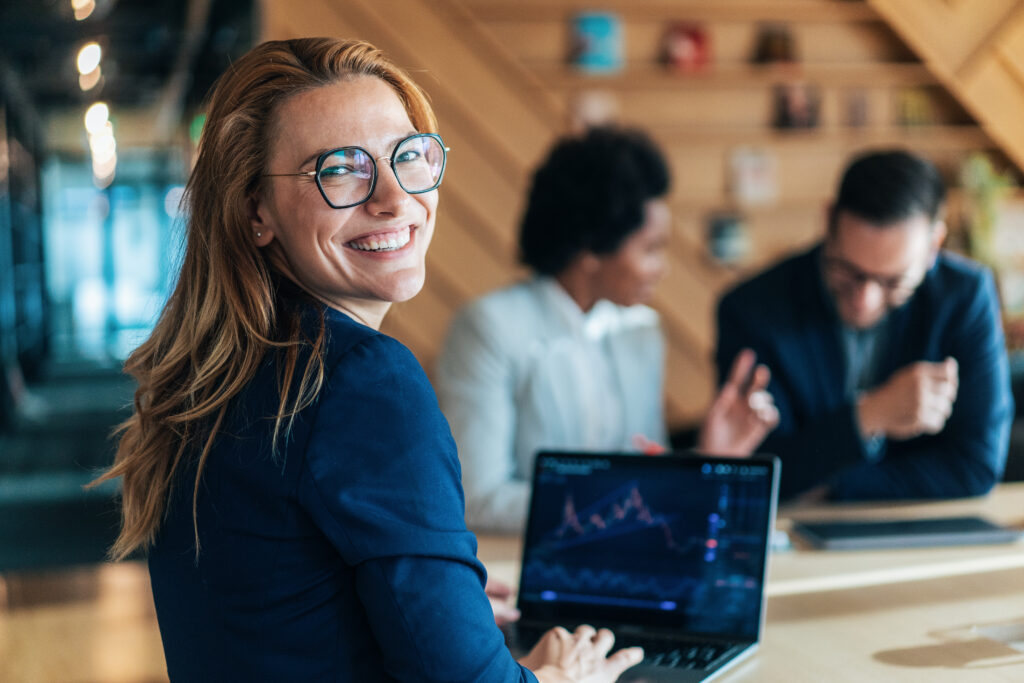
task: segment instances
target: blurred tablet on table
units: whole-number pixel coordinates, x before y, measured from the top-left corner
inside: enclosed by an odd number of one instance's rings
[[[921,519],[881,521],[874,520],[814,521],[793,522],[793,530],[814,547],[822,549],[850,550],[995,544],[1019,542],[1024,536],[1024,530],[1007,527],[977,516],[964,516]]]

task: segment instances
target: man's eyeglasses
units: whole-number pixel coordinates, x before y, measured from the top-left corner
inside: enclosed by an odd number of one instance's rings
[[[825,274],[840,291],[857,291],[869,283],[874,283],[880,287],[888,299],[899,299],[906,298],[914,292],[920,283],[924,275],[924,271],[920,272],[916,269],[902,275],[889,277],[872,274],[839,257],[824,256],[823,263]]]
[[[377,160],[387,160],[401,187],[409,194],[422,194],[433,190],[440,186],[445,171],[447,148],[439,135],[431,133],[418,133],[399,141],[390,155],[375,159],[367,150],[356,146],[342,147],[325,152],[317,158],[315,170],[298,173],[263,174],[270,177],[296,176],[313,177],[322,196],[329,206],[336,209],[350,208],[368,201],[374,192],[378,176]]]

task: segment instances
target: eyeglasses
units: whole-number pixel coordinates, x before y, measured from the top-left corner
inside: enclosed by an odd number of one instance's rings
[[[391,154],[376,159],[365,149],[355,146],[337,148],[323,153],[317,159],[315,170],[301,173],[263,174],[268,177],[313,177],[322,196],[329,206],[335,209],[351,208],[368,201],[374,192],[378,177],[377,160],[387,160],[401,187],[409,194],[421,194],[437,189],[441,183],[445,170],[448,148],[444,144],[440,136],[432,133],[420,133],[409,136],[398,142]]]
[[[904,299],[914,292],[922,280],[926,271],[920,271],[916,268],[902,275],[890,277],[881,276],[869,273],[842,258],[830,256],[825,256],[823,260],[824,270],[827,276],[840,291],[857,291],[869,283],[874,283],[882,289],[887,299]]]

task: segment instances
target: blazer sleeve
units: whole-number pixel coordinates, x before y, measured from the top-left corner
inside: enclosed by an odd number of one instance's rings
[[[951,313],[951,342],[944,346],[959,364],[959,387],[952,413],[941,433],[902,442],[890,442],[886,457],[875,464],[864,464],[841,473],[832,481],[832,496],[837,499],[916,498],[962,497],[986,494],[1001,478],[1006,461],[1013,407],[1007,357],[1000,319],[1000,308],[992,275],[985,271],[965,307]]]
[[[516,478],[515,433],[517,416],[516,377],[512,359],[501,339],[496,337],[497,326],[489,324],[487,310],[478,306],[465,309],[453,322],[438,364],[436,380],[441,407],[452,428],[462,466],[463,485],[465,490],[468,524],[475,529],[516,532],[523,528],[529,499],[529,482]]]
[[[796,411],[806,412],[807,397],[794,386],[802,378],[795,376],[804,370],[785,353],[787,342],[768,338],[765,331],[777,335],[783,333],[774,325],[760,318],[752,306],[733,294],[724,297],[718,308],[718,337],[716,359],[720,385],[725,381],[735,358],[744,347],[754,350],[760,363],[766,364],[773,373],[768,389],[779,412],[780,422],[757,450],[777,455],[783,463],[779,498],[788,499],[826,481],[840,471],[864,460],[864,448],[852,404],[844,400],[833,409],[799,422]]]
[[[300,490],[301,503],[347,564],[354,568],[356,587],[389,674],[399,680],[434,681],[536,681],[535,677],[513,660],[497,627],[484,589],[485,570],[476,558],[476,539],[465,527],[457,458],[451,436],[426,377],[412,354],[396,340],[380,335],[368,338],[344,353],[322,387],[310,438]]]

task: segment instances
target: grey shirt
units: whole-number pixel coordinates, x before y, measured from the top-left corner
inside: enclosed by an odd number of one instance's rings
[[[843,391],[851,403],[856,403],[860,394],[879,385],[885,378],[881,376],[884,358],[890,340],[891,316],[887,314],[883,319],[870,328],[862,329],[847,326],[838,316],[831,293],[827,291],[823,276],[821,282],[826,301],[836,315],[837,326],[846,368]],[[865,452],[869,460],[876,461],[884,455],[885,439],[883,435],[866,436],[861,434]]]

